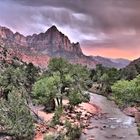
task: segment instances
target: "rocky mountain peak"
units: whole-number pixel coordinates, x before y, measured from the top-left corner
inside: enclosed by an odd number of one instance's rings
[[[13,35],[13,32],[9,29],[5,27],[0,26],[0,37],[6,39],[7,37],[12,39]]]
[[[29,62],[33,62],[35,65],[43,67],[46,67],[50,58],[53,57],[62,57],[68,60],[73,63],[79,63],[84,65],[88,65],[90,67],[95,67],[95,63],[94,61],[90,59],[90,57],[84,55],[82,51],[79,43],[71,43],[71,42],[68,37],[58,30],[56,26],[53,25],[53,26],[48,29],[45,33],[35,34],[28,36],[25,37],[25,36],[17,32],[15,33],[13,33],[10,29],[3,27],[0,28],[0,45],[13,49],[13,51],[18,53],[18,57],[19,55],[23,61]]]
[[[57,27],[54,25],[52,26],[47,30],[55,31],[58,31]]]

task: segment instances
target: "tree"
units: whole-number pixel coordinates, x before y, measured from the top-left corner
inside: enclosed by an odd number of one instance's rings
[[[101,84],[101,89],[103,93],[107,93],[108,94],[111,90],[110,83],[109,79],[110,81],[110,79],[107,73],[105,73],[101,76],[100,80]]]
[[[60,82],[60,78],[56,75],[52,75],[54,76],[44,78],[39,80],[39,81],[36,82],[33,88],[33,96],[35,99],[37,103],[42,104],[45,106],[45,110],[50,112],[51,111],[53,110],[53,112],[55,108],[55,104],[54,99],[57,98],[59,84]],[[59,103],[58,104],[59,106]]]
[[[140,76],[139,76],[134,79],[130,81],[126,80],[122,80],[118,81],[112,86],[113,96],[118,103],[119,104],[122,106],[124,105],[129,106],[127,105],[132,105],[138,103],[140,103],[140,88],[139,84],[140,80]]]
[[[25,73],[26,81],[25,86],[28,93],[31,94],[33,84],[34,84],[38,76],[39,70],[31,63],[27,64],[27,66],[25,68]]]
[[[72,82],[74,82],[73,85],[80,88],[78,89],[80,90],[81,88],[81,92],[82,91],[86,89],[88,89],[89,84],[91,80],[90,79],[90,70],[88,68],[78,64],[74,65],[72,65],[71,68],[70,74],[74,81]]]
[[[105,68],[101,65],[103,64],[97,64],[96,67],[97,78],[97,82],[98,82],[100,78],[103,74],[105,70]]]
[[[72,107],[73,107],[83,102],[85,102],[89,101],[89,97],[88,96],[84,96],[84,94],[82,94],[79,92],[80,91],[75,89],[71,91],[68,98],[69,99],[69,103],[71,106]]]
[[[73,65],[69,63],[65,60],[61,58],[53,58],[50,62],[48,68],[48,70],[50,74],[47,74],[47,77],[41,79],[35,83],[33,90],[34,96],[39,102],[45,106],[49,103],[55,100],[53,99],[56,99],[57,103],[57,105],[61,107],[63,106],[63,102],[62,101],[64,97],[67,97],[69,100],[75,100],[74,97],[75,96],[77,101],[77,104],[83,100],[84,101],[88,101],[85,99],[89,99],[89,96],[86,96],[85,92],[84,94],[84,89],[88,87],[87,82],[89,78],[89,70],[87,70],[87,68],[80,65]],[[70,102],[73,103],[75,105],[76,103],[72,102],[72,101]]]
[[[62,107],[62,103],[63,95],[65,93],[65,89],[67,86],[66,77],[69,72],[70,65],[65,59],[61,58],[53,58],[50,62],[48,66],[49,70],[51,73],[53,75],[57,73],[59,75],[60,79],[60,88],[58,89],[60,92],[60,104]],[[58,97],[57,100],[59,103]]]
[[[3,95],[3,96],[7,101],[8,99],[8,95],[12,90],[14,88],[19,89],[23,89],[23,91],[26,91],[22,88],[24,88],[24,84],[26,81],[26,79],[24,75],[24,71],[19,67],[15,68],[11,66],[7,67],[0,75],[0,81],[1,95]]]
[[[33,139],[34,131],[33,119],[31,113],[30,115],[30,110],[28,108],[26,104],[26,100],[22,97],[20,91],[15,89],[14,89],[9,93],[8,98],[9,96],[8,101],[4,99],[2,100],[1,98],[0,103],[0,125],[4,127],[4,130],[1,132],[0,133],[11,136],[17,140],[29,140]]]

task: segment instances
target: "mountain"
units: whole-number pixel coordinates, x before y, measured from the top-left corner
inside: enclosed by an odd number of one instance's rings
[[[29,36],[25,36],[19,33],[18,32],[14,33],[9,29],[5,27],[1,27],[0,25],[0,45],[12,49],[17,55],[19,57],[24,61],[28,62],[32,62],[34,65],[42,67],[47,67],[49,60],[52,57],[62,57],[68,60],[73,63],[78,63],[84,65],[86,65],[93,68],[95,67],[97,63],[92,59],[91,58],[91,57],[84,55],[80,47],[80,44],[78,43],[71,43],[67,36],[66,36],[57,29],[56,26],[53,26],[46,31],[45,33],[35,34]]]
[[[126,79],[130,80],[134,78],[139,74],[140,74],[140,58],[139,58],[135,60],[134,60],[128,65],[126,67],[122,69],[122,77],[124,77]]]
[[[101,64],[106,67],[114,67],[119,69],[122,68],[126,67],[130,62],[130,60],[119,58],[117,59],[107,58],[99,56],[93,56],[93,58],[97,63]]]
[[[0,26],[0,45],[12,50],[20,58],[24,61],[28,63],[31,62],[35,65],[44,68],[46,68],[51,57],[62,57],[73,63],[77,63],[80,64],[85,65],[91,68],[95,68],[96,64],[102,64],[107,67],[124,68],[130,61],[122,59],[112,59],[106,58],[99,56],[91,57],[93,56],[88,56],[84,55],[82,51],[79,43],[71,43],[71,42],[68,37],[58,30],[56,26],[53,26],[43,33],[30,35],[29,36],[25,36],[19,33],[18,32],[14,33],[9,29],[5,27]]]

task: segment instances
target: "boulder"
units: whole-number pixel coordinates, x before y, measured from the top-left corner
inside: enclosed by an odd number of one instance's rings
[[[133,117],[135,117],[135,113],[138,112],[138,109],[134,107],[130,107],[126,108],[122,111],[127,115]]]

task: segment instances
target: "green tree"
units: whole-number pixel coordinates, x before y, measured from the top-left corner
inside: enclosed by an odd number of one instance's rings
[[[39,80],[39,81],[36,82],[33,88],[33,96],[36,102],[45,106],[45,110],[48,111],[54,110],[55,108],[55,104],[54,99],[58,97],[56,96],[60,96],[58,94],[58,90],[60,81],[60,77],[56,75],[52,75],[54,76],[44,78]],[[59,103],[58,104],[59,106]]]
[[[67,87],[66,78],[66,77],[69,72],[70,65],[67,61],[62,58],[53,58],[50,62],[48,66],[49,70],[51,73],[53,75],[57,73],[58,74],[60,78],[60,82],[59,84],[60,86],[58,90],[59,90],[61,95],[60,96],[60,103],[58,99],[58,103],[62,106],[62,103],[63,95],[65,92],[65,88]]]
[[[97,80],[98,83],[100,78],[102,76],[105,70],[105,67],[102,66],[102,64],[97,64],[96,67]]]
[[[6,100],[8,100],[8,95],[12,90],[14,88],[19,89],[23,89],[23,91],[25,91],[24,86],[25,81],[26,83],[26,79],[24,75],[24,71],[19,67],[15,68],[12,66],[8,66],[0,75],[0,85],[1,93]]]
[[[14,138],[17,140],[32,140],[34,135],[34,130],[33,119],[29,109],[27,106],[26,101],[21,95],[20,91],[15,89],[11,91],[8,96],[9,96],[8,101],[3,99],[0,100],[0,125],[4,127],[4,129],[1,133],[12,136]]]
[[[133,105],[139,102],[140,104],[140,88],[139,84],[140,80],[140,76],[139,76],[134,79],[130,81],[126,80],[122,80],[118,81],[112,86],[113,96],[118,103],[122,106],[125,105],[125,106],[132,105]]]
[[[110,91],[111,93],[110,80],[110,79],[107,73],[104,73],[100,78],[101,88],[101,92],[103,92],[105,94],[109,94]]]
[[[28,93],[31,94],[33,84],[34,84],[39,74],[39,69],[35,67],[32,63],[31,63],[27,64],[27,66],[25,68],[25,73],[26,81],[25,86]]]
[[[48,68],[49,73],[46,78],[43,78],[36,82],[34,86],[33,91],[35,98],[40,101],[38,102],[44,105],[49,103],[49,101],[56,99],[57,103],[57,105],[62,107],[63,105],[63,101],[62,103],[63,98],[67,97],[68,99],[72,99],[72,95],[74,95],[75,94],[77,98],[77,104],[80,102],[78,100],[84,99],[83,101],[85,101],[90,96],[88,96],[84,93],[84,89],[88,86],[87,83],[87,82],[89,78],[89,70],[85,67],[80,66],[82,65],[74,65],[69,63],[65,60],[61,58],[53,58],[50,62]],[[78,99],[79,96],[80,99]]]

